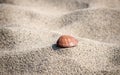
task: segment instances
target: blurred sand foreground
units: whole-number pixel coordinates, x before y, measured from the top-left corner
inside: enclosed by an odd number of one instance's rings
[[[0,0],[0,75],[120,75],[120,0]],[[78,46],[71,48],[60,48],[56,47],[56,40],[63,34],[68,34],[73,36],[79,40],[79,42]]]

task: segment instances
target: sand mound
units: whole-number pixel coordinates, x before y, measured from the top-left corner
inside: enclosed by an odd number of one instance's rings
[[[56,41],[56,40],[53,39],[57,39],[59,34],[52,32],[50,32],[46,30],[42,30],[34,29],[19,27],[6,27],[4,28],[0,28],[0,36],[1,40],[0,41],[1,45],[0,46],[1,50],[7,50],[5,49],[12,50],[16,49],[19,50],[24,49],[28,48],[26,49],[36,48],[40,48],[45,46],[50,45],[57,42]],[[48,35],[45,35],[46,34]]]
[[[79,10],[65,15],[58,19],[58,22],[57,22],[60,28],[59,31],[62,31],[62,33],[75,35],[81,37],[89,38],[90,39],[94,39],[100,41],[116,43],[120,43],[120,33],[119,35],[120,29],[120,10],[109,9],[105,9],[101,8],[103,9],[99,9],[83,10]]]
[[[118,57],[119,57],[120,50],[119,52],[120,47],[115,45],[102,43],[85,39],[79,39],[79,41],[81,41],[77,47],[65,49],[64,48],[62,49],[55,46],[57,45],[48,46],[41,48],[34,48],[30,49],[28,48],[24,48],[26,49],[25,51],[23,47],[21,51],[17,49],[13,51],[9,51],[1,52],[0,56],[1,68],[2,66],[1,70],[0,70],[3,75],[8,75],[6,74],[10,73],[10,75],[15,75],[23,73],[23,75],[34,74],[55,74],[59,75],[64,74],[64,73],[68,75],[81,74],[88,75],[92,75],[97,71],[106,71],[107,73],[111,72],[115,70],[114,74],[117,74],[119,71],[119,67],[120,61],[118,61],[116,60],[120,60]],[[87,49],[86,47],[87,45]]]
[[[1,21],[0,22],[1,26],[16,26],[14,27],[18,26],[22,26],[23,28],[23,26],[28,27],[34,27],[39,28],[37,27],[42,28],[48,28],[45,26],[48,26],[48,23],[51,22],[52,19],[54,19],[54,17],[50,15],[49,17],[47,13],[47,15],[42,13],[38,13],[36,12],[35,14],[35,12],[31,10],[27,10],[18,6],[9,5],[1,4],[0,6],[1,10],[0,8],[0,15],[1,13],[0,17]]]
[[[32,0],[19,1],[17,0],[1,0],[0,2],[2,3],[6,3],[11,4],[18,5],[22,6],[20,5],[24,6],[35,7],[39,8],[43,7],[49,9],[53,8],[51,9],[54,10],[52,9],[67,11],[79,9],[88,8],[88,4],[82,1],[78,0],[36,0],[38,1]],[[46,7],[50,6],[49,7],[49,8]],[[64,9],[61,9],[62,8]]]
[[[120,75],[120,11],[119,7],[120,5],[120,1],[118,0],[62,0],[20,0],[0,0],[0,75]],[[56,46],[56,43],[57,39],[63,34],[68,34],[72,35],[76,38],[78,39],[79,43],[76,47],[68,48],[60,48]]]

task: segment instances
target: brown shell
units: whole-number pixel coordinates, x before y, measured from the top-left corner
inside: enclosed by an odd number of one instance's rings
[[[78,44],[78,40],[71,36],[67,35],[63,35],[61,36],[60,36],[57,42],[57,46],[65,48],[73,47],[77,45]]]

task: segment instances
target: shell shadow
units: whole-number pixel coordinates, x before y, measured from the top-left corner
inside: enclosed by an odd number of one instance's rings
[[[56,45],[58,44],[53,44],[52,46],[53,50],[60,50],[61,48]]]

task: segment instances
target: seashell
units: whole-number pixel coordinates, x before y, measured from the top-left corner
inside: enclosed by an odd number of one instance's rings
[[[57,46],[64,48],[67,48],[77,46],[78,42],[78,40],[71,36],[67,35],[62,35],[62,37],[61,35],[57,41]]]

